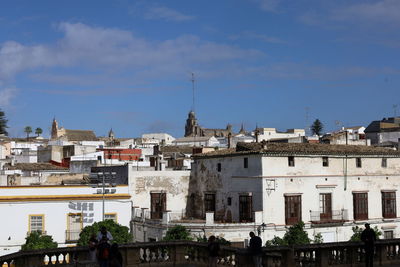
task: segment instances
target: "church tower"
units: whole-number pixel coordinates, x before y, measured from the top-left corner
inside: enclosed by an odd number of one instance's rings
[[[194,136],[200,136],[200,128],[198,124],[197,125],[197,120],[193,111],[190,111],[187,118],[185,128],[185,137]]]
[[[53,139],[53,140],[58,138],[58,123],[55,118],[55,116],[52,123],[51,135],[51,139]]]

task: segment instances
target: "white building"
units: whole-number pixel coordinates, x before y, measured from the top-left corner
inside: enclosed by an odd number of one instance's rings
[[[217,138],[213,136],[204,136],[200,137],[194,136],[196,137],[186,137],[175,139],[172,143],[173,145],[178,146],[194,146],[213,147],[217,147],[221,146]]]
[[[379,228],[386,238],[400,236],[400,221],[398,217],[397,191],[400,186],[398,182],[400,178],[400,152],[386,149],[363,146],[354,146],[310,144],[264,143],[241,143],[234,149],[221,150],[194,156],[185,217],[197,219],[171,222],[166,216],[157,228],[145,223],[147,231],[152,231],[160,237],[163,233],[160,229],[164,229],[174,223],[186,225],[194,234],[218,235],[237,243],[248,238],[248,231],[258,231],[264,241],[269,240],[276,236],[282,237],[290,225],[303,221],[310,236],[320,233],[325,242],[347,241],[353,233],[352,226],[362,226],[367,222]]]
[[[175,139],[174,137],[166,133],[150,133],[146,134],[143,134],[142,137],[144,139],[150,139],[157,140],[158,142],[158,144],[169,145],[173,144],[172,143]]]
[[[0,233],[0,255],[8,254],[20,250],[20,246],[25,243],[25,239],[28,234],[33,231],[39,231],[53,237],[53,240],[57,242],[59,247],[74,245],[78,239],[81,229],[86,226],[102,220],[102,195],[99,188],[93,188],[83,185],[77,186],[20,186],[16,187],[10,186],[4,187],[0,187],[0,208],[2,212],[6,217],[0,224],[1,229],[3,229]],[[105,218],[114,220],[120,224],[129,227],[131,218],[131,206],[130,196],[127,186],[117,186],[106,191],[105,198]]]
[[[265,141],[267,141],[277,139],[282,139],[300,137],[305,136],[305,130],[303,129],[289,129],[285,132],[281,132],[276,130],[276,128],[257,128],[256,131],[255,136],[259,135],[256,138],[258,142]]]

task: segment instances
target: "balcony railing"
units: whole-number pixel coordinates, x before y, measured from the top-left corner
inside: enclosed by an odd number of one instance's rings
[[[66,235],[66,242],[70,243],[73,242],[77,242],[79,239],[79,235],[81,232],[81,230],[67,230],[65,231]]]
[[[286,267],[309,266],[322,267],[329,266],[333,267],[364,266],[365,257],[362,242],[341,242],[289,247],[281,247],[263,248],[263,266]],[[172,242],[155,242],[126,244],[119,247],[126,267],[145,267],[193,266],[206,267],[208,263],[208,256],[207,243],[203,243],[188,241],[176,241]],[[30,267],[58,266],[67,267],[79,266],[92,267],[97,266],[97,263],[89,261],[88,247],[66,247],[64,248],[19,252],[0,257],[0,262],[3,266]],[[400,238],[390,240],[381,240],[376,243],[374,259],[376,266],[400,266]],[[233,266],[248,267],[253,266],[251,257],[246,249],[235,248],[222,246],[218,260],[217,266]]]
[[[343,209],[339,210],[333,210],[329,212],[324,213],[319,211],[310,211],[310,221],[314,224],[321,224],[338,223],[342,223],[348,220],[348,218],[347,214],[348,214],[347,210]]]

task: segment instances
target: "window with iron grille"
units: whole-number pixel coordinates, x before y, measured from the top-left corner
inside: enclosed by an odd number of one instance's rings
[[[294,156],[289,156],[288,159],[288,166],[292,167],[295,166],[295,161]]]
[[[329,158],[327,157],[322,157],[322,163],[323,167],[328,167],[329,165]]]
[[[43,223],[44,219],[44,216],[42,215],[30,215],[29,219],[30,223],[30,232],[43,232],[44,227]]]
[[[285,196],[285,221],[286,225],[293,225],[301,221],[302,214],[301,213],[301,195],[295,195],[293,196]]]
[[[382,192],[382,214],[383,218],[396,218],[396,192]]]
[[[384,239],[393,239],[394,237],[393,231],[391,230],[387,231],[384,231]]]
[[[364,220],[368,219],[368,193],[353,193],[353,206],[354,220]]]
[[[115,213],[105,213],[104,215],[104,219],[107,220],[112,220],[117,223],[117,214]]]
[[[206,193],[204,196],[204,204],[205,212],[215,212],[215,193]]]

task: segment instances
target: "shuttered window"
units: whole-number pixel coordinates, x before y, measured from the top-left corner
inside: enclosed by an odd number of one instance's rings
[[[368,219],[368,193],[353,193],[353,204],[354,220],[364,220]]]
[[[396,192],[382,192],[382,212],[383,218],[395,218],[396,216]]]
[[[297,223],[301,221],[301,195],[297,195],[293,196],[285,196],[285,221],[286,225],[292,225]]]

